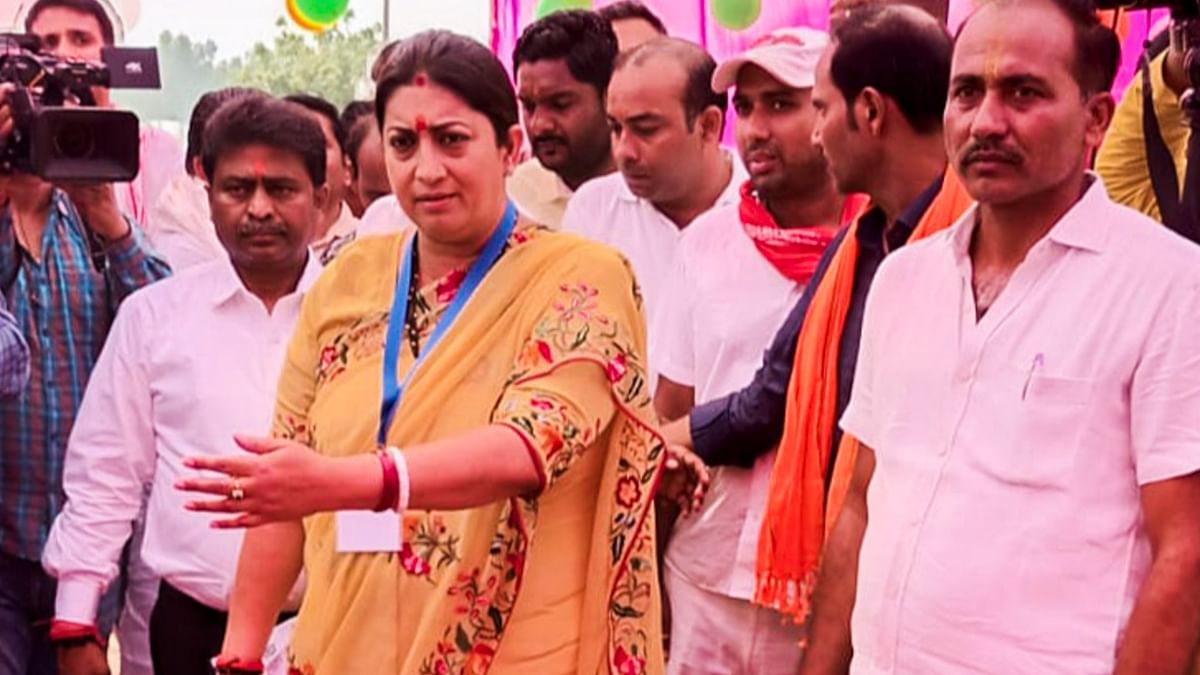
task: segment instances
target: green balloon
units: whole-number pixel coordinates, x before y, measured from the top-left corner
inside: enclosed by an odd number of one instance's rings
[[[349,0],[294,0],[294,5],[302,17],[316,24],[324,26],[332,25],[341,19],[348,9]]]
[[[588,10],[592,8],[592,0],[540,0],[535,10],[535,18],[540,19],[555,12],[569,10]]]
[[[718,24],[727,29],[737,31],[743,30],[753,25],[761,15],[761,0],[710,0],[710,8],[713,16]]]

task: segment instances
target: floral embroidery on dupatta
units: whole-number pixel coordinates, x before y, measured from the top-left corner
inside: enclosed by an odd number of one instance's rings
[[[462,537],[454,530],[448,528],[442,515],[428,512],[406,514],[402,549],[397,556],[399,564],[407,574],[428,579],[432,583],[436,583],[436,579],[431,576],[436,571],[444,570],[461,560],[459,549]]]
[[[382,351],[387,325],[387,313],[376,313],[358,320],[347,330],[339,334],[321,348],[316,373],[316,382],[318,386],[332,382],[345,372],[352,361],[362,360]]]
[[[609,537],[613,575],[609,609],[609,671],[626,675],[641,675],[650,656],[650,634],[641,626],[653,603],[655,556],[652,531],[647,526],[653,492],[657,486],[666,452],[662,440],[653,430],[642,425],[632,413],[613,418],[620,428],[615,430],[621,449]],[[647,373],[624,326],[619,326],[599,310],[597,290],[585,284],[563,284],[552,314],[535,327],[532,338],[519,355],[517,367],[509,385],[537,377],[537,373],[568,360],[581,359],[597,360],[604,366],[617,401],[627,414],[631,408],[644,408],[650,405]],[[548,457],[548,473],[553,474],[556,462]],[[634,295],[640,306],[640,295],[635,284]]]
[[[529,533],[518,510],[512,506],[519,500],[510,500],[506,505],[502,525],[493,539],[485,569],[478,568],[458,575],[456,582],[448,591],[458,621],[446,627],[434,653],[427,656],[420,666],[419,675],[482,675],[489,670],[513,610],[523,577],[529,538]]]
[[[573,462],[594,442],[601,429],[598,419],[588,426],[576,413],[553,396],[546,396],[533,392],[525,392],[522,396],[508,398],[497,411],[492,419],[507,423],[519,429],[545,452],[545,486],[554,485],[566,473]]]
[[[272,437],[292,441],[306,445],[311,445],[313,432],[307,422],[290,414],[276,413],[272,430]]]
[[[665,448],[651,431],[620,415],[613,418],[623,450],[617,492],[610,497],[616,505],[609,538],[613,568],[609,616],[609,671],[626,675],[642,674],[649,656],[649,633],[641,626],[653,603],[654,566],[653,533],[646,523]],[[506,504],[505,515],[492,543],[486,568],[461,575],[450,591],[459,620],[446,628],[435,652],[425,657],[419,675],[478,675],[487,672],[498,648],[522,582],[530,534],[527,524],[536,522],[537,500],[513,499]],[[597,290],[585,284],[562,284],[552,311],[535,326],[532,336],[518,353],[516,366],[504,388],[541,378],[555,366],[571,360],[588,360],[602,364],[613,386],[615,400],[624,408],[650,406],[646,370],[638,358],[628,330],[600,311]],[[600,430],[586,428],[547,397],[533,395],[520,402],[525,417],[508,418],[535,438],[546,442],[548,482],[565,473],[572,459],[591,444]]]

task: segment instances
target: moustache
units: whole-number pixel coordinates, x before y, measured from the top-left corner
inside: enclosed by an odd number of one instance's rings
[[[753,157],[757,156],[768,159],[778,159],[779,155],[775,144],[763,142],[755,144],[749,146],[745,153],[745,157]]]
[[[1005,163],[1016,166],[1024,162],[1022,156],[1016,151],[993,142],[976,142],[963,153],[961,163],[963,167],[982,161]]]
[[[563,136],[550,134],[543,134],[545,135],[534,136],[531,142],[535,146],[542,144],[559,144],[564,146],[568,145],[567,139]]]
[[[271,222],[263,223],[245,222],[238,225],[236,232],[237,236],[243,238],[249,238],[259,236],[277,236],[286,237],[289,231],[287,227],[279,223]]]
[[[618,161],[618,170],[625,175],[640,178],[645,177],[650,173],[640,163],[629,161]]]

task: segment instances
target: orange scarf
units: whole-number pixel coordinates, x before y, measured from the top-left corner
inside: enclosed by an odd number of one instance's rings
[[[767,509],[758,542],[756,602],[792,616],[799,623],[806,619],[827,525],[832,523],[846,493],[858,448],[857,440],[843,434],[829,494],[830,517],[826,517],[826,481],[836,413],[840,342],[852,296],[858,253],[856,220],[841,243],[811,301],[798,338],[781,442],[771,477]],[[954,173],[947,170],[941,189],[910,236],[909,242],[926,237],[952,225],[972,202]]]

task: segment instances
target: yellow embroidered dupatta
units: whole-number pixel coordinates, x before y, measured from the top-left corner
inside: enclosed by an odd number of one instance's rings
[[[646,381],[644,319],[631,271],[615,251],[569,235],[521,230],[409,386],[388,435],[389,444],[403,448],[451,436],[493,422],[506,391],[550,381],[565,365],[593,363],[617,410],[605,428],[590,430],[585,452],[534,451],[551,493],[581,455],[603,454],[597,490],[567,507],[593,515],[582,609],[577,624],[555,628],[578,633],[578,648],[561,672],[659,675],[664,670],[651,497],[661,473],[666,450],[652,425],[652,409]],[[537,547],[541,497],[512,499],[465,511],[404,514],[405,548],[398,554],[337,554],[333,513],[306,518],[305,567],[309,585],[292,646],[294,670],[299,673],[466,674],[529,672],[505,654],[529,651],[506,643],[513,619],[536,614],[539,608],[519,605],[523,583],[554,584],[556,551]],[[274,433],[310,443],[319,452],[333,456],[372,451],[378,423],[383,339],[405,234],[360,241],[343,252],[308,295],[280,385]],[[527,579],[529,568],[541,569],[540,579]],[[402,369],[413,359],[403,348]]]

